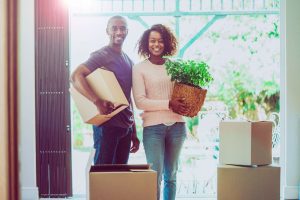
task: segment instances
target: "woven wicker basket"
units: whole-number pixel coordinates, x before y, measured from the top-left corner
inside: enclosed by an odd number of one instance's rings
[[[207,90],[205,89],[199,88],[184,84],[176,82],[173,90],[172,99],[179,98],[185,98],[185,101],[188,106],[188,114],[184,115],[188,117],[193,117],[197,115],[201,108],[203,104],[206,97]],[[176,110],[174,110],[172,111],[176,112]]]

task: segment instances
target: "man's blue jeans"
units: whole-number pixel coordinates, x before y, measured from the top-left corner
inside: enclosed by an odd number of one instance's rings
[[[143,143],[145,150],[147,161],[150,164],[152,164],[152,169],[156,171],[158,177],[157,184],[158,200],[160,197],[160,189],[162,177],[163,172],[164,188],[163,192],[164,200],[175,200],[176,192],[176,178],[178,167],[179,156],[186,136],[186,130],[185,123],[181,122],[178,122],[170,126],[167,126],[163,124],[145,127],[143,131]]]
[[[93,125],[93,131],[94,131],[93,135],[95,152],[94,160],[94,164],[127,164],[129,156],[131,141],[132,128],[124,128],[111,126],[107,126],[103,125],[98,127]]]

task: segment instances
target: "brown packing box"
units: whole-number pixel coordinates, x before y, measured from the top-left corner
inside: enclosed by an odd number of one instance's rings
[[[219,165],[217,171],[217,199],[220,200],[280,200],[280,167],[276,166],[267,166],[251,167],[239,166],[223,165]]]
[[[84,122],[90,124],[99,125],[109,120],[110,118],[129,106],[129,104],[115,76],[113,72],[98,68],[86,77],[87,81],[92,89],[97,95],[100,98],[104,100],[110,101],[114,104],[117,109],[108,115],[103,115],[99,113],[96,106],[84,96],[74,88],[72,86],[69,90],[76,106]]]
[[[156,172],[150,169],[148,165],[97,165],[95,166],[91,166],[89,173],[89,200],[157,200],[157,177]]]
[[[272,163],[272,122],[268,121],[251,122],[247,121],[235,121],[222,121],[219,128],[220,132],[220,145],[219,158],[220,164],[250,165],[267,165]]]

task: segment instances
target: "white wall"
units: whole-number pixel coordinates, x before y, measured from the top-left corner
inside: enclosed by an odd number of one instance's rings
[[[35,121],[35,79],[34,44],[34,0],[20,0],[19,31],[19,90],[19,109],[20,107],[19,118],[20,146],[19,150],[20,160],[20,173],[21,195],[21,200],[34,200],[38,199],[38,190],[36,180],[36,164]]]
[[[281,76],[281,120],[282,128],[281,126],[282,140],[281,146],[282,152],[282,161],[283,171],[282,182],[284,193],[284,199],[298,199],[298,186],[300,179],[300,104],[300,59],[300,22],[299,24],[300,16],[300,0],[282,0],[281,3]]]

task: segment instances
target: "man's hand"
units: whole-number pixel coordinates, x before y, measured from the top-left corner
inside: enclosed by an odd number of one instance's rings
[[[138,138],[136,137],[138,136],[133,136],[131,140],[132,142],[131,148],[130,149],[130,153],[136,153],[139,149],[140,142]]]
[[[139,149],[140,142],[137,136],[136,129],[136,127],[134,123],[132,127],[133,130],[131,139],[132,143],[130,149],[130,153],[136,153]]]
[[[98,98],[95,102],[94,100],[94,104],[98,107],[97,108],[100,114],[102,114],[106,115],[111,113],[115,108],[113,103],[112,102],[99,99]]]
[[[177,98],[173,100],[170,100],[169,103],[169,108],[173,111],[179,114],[183,115],[187,114],[188,110],[188,107],[184,101],[186,99],[182,98]]]

